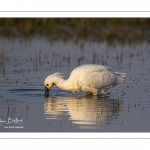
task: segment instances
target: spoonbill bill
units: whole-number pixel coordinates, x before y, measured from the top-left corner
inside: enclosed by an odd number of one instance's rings
[[[45,80],[44,82],[45,90],[45,96],[48,96],[49,94],[50,89],[55,85],[61,89],[73,92],[82,92],[86,94],[97,95],[105,95],[106,90],[113,87],[118,84],[124,82],[124,79],[126,75],[125,73],[114,72],[113,69],[110,68],[106,66],[93,64],[87,64],[76,67],[71,73],[70,76],[66,81],[64,77],[61,73],[57,72],[48,76]]]

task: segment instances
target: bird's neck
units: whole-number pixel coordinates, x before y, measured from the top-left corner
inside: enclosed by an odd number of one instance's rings
[[[61,79],[63,78],[56,77],[54,80],[54,84],[61,89],[69,91],[71,91],[72,93],[73,89],[73,88],[70,84],[69,80]]]

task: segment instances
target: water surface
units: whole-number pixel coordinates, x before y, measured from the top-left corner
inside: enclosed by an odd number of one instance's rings
[[[3,132],[150,132],[150,85],[149,87],[150,81],[149,77],[150,73],[150,58],[150,45],[147,43],[127,44],[121,45],[117,44],[113,46],[109,45],[105,42],[88,42],[77,44],[70,42],[65,43],[60,41],[51,42],[43,38],[35,38],[30,40],[20,39],[1,39],[0,42],[0,117],[0,131]],[[71,71],[80,64],[89,64],[91,63],[96,64],[100,64],[108,66],[119,72],[123,72],[127,74],[125,81],[125,83],[118,85],[107,91],[107,97],[93,96],[87,96],[82,93],[73,94],[73,93],[61,90],[54,86],[50,92],[50,97],[44,97],[44,92],[43,81],[48,75],[58,71],[61,72],[68,78]],[[2,121],[8,121],[9,119],[18,120],[24,119],[19,123],[12,122],[7,124]]]

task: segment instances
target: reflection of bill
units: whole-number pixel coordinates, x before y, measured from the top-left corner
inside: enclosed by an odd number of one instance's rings
[[[13,119],[9,117],[8,118],[7,120],[2,120],[2,118],[0,118],[0,125],[9,124],[15,123],[16,124],[22,124],[23,122],[23,117],[22,119],[16,118],[17,119]]]
[[[52,97],[45,98],[44,104],[44,108],[45,114],[49,114],[49,118],[48,116],[47,119],[51,119],[56,118],[54,119],[59,119],[60,115],[63,115],[64,112],[67,112],[70,116],[70,121],[71,119],[73,123],[78,124],[88,125],[101,124],[107,120],[113,117],[118,115],[120,110],[122,110],[121,104],[119,105],[115,102],[118,100],[112,99],[104,98],[99,98],[96,96],[86,96],[82,97],[62,97],[50,98]]]

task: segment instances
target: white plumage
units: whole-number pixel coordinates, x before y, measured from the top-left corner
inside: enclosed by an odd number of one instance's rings
[[[124,82],[124,79],[126,75],[125,73],[114,72],[111,68],[105,66],[92,64],[85,64],[87,65],[83,65],[79,66],[72,71],[69,78],[66,81],[60,72],[59,74],[58,72],[48,76],[45,80],[44,82],[45,90],[45,95],[48,95],[50,90],[53,85],[55,85],[61,89],[73,92],[79,92],[79,91],[83,92],[87,94],[100,95],[105,94],[105,91],[114,86],[120,83]]]

